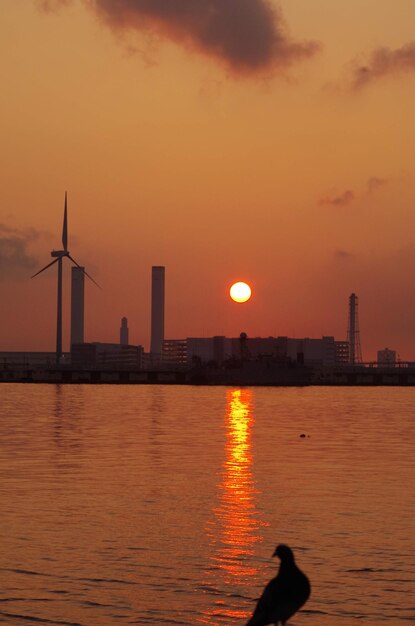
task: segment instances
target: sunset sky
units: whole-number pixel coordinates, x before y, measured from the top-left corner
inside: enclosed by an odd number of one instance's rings
[[[68,190],[69,251],[103,288],[99,289],[88,281],[86,295],[86,341],[118,341],[121,316],[129,318],[130,341],[149,347],[151,265],[166,265],[166,338],[221,335],[317,337],[328,335],[346,338],[348,297],[353,290],[358,295],[363,358],[370,360],[385,346],[396,350],[402,359],[415,359],[415,0],[140,0],[1,0],[0,7],[0,178],[0,350],[55,350],[57,266],[32,280],[30,276],[51,261],[50,251],[61,247],[64,194]],[[250,283],[254,295],[245,305],[231,302],[228,287],[238,279]],[[68,349],[70,262],[65,269],[64,349]]]

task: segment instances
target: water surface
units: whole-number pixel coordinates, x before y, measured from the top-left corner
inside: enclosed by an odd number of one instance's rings
[[[310,577],[313,589],[308,605],[290,621],[295,625],[344,626],[365,623],[409,626],[415,620],[414,567],[414,388],[262,388],[248,389],[154,386],[69,386],[1,384],[0,389],[0,477],[2,553],[0,563],[0,622],[15,626],[31,623],[106,626],[121,624],[178,624],[241,625],[246,621],[263,586],[275,572],[278,564],[271,556],[277,542],[293,546],[299,564]]]

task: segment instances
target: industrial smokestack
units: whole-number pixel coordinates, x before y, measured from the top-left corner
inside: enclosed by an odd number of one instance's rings
[[[120,344],[123,345],[129,345],[129,334],[128,321],[126,317],[121,318],[120,337]]]
[[[161,359],[164,336],[164,317],[165,295],[165,266],[152,266],[152,288],[151,311],[151,341],[150,352],[153,358],[157,359]]]
[[[355,293],[351,293],[349,300],[349,311],[348,330],[347,337],[349,345],[349,364],[362,363],[362,356],[360,342],[359,322],[358,315],[358,298]]]
[[[71,282],[71,345],[76,344],[84,343],[84,294],[85,272],[85,268],[76,266],[77,267],[72,267]]]

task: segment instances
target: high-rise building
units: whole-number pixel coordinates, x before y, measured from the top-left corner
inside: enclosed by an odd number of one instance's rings
[[[71,281],[71,345],[84,343],[84,294],[85,272],[85,268],[77,266],[72,268]]]
[[[152,266],[152,286],[151,309],[151,337],[150,352],[153,358],[157,358],[161,359],[163,347],[164,335],[164,319],[165,297],[165,266]]]
[[[129,344],[129,334],[128,321],[126,317],[121,318],[120,337],[120,344],[125,346]]]

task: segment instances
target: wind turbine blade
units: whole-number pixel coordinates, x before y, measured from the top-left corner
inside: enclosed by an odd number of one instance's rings
[[[67,193],[65,190],[65,194],[64,215],[63,226],[62,239],[63,247],[66,252],[67,250],[68,241],[67,222]]]
[[[86,272],[84,268],[84,272],[85,274],[97,287],[101,289],[101,286]]]
[[[85,268],[84,268],[77,263],[68,253],[67,256],[77,267],[83,269],[84,274],[99,288],[101,288],[99,284],[86,272]]]
[[[59,256],[58,258],[56,258],[50,263],[36,273],[32,276],[30,277],[33,278],[41,273],[57,262],[59,260]]]
[[[87,273],[84,269],[85,274],[97,287],[101,289],[101,286]]]

